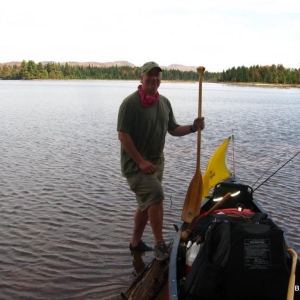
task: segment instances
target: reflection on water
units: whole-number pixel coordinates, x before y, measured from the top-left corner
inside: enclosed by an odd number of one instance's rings
[[[129,249],[135,200],[124,179],[120,174],[119,157],[119,142],[117,138],[116,123],[118,108],[122,100],[137,87],[138,82],[103,81],[36,81],[20,82],[0,81],[0,164],[1,168],[0,187],[0,275],[0,299],[109,299],[126,290],[134,278],[153,258],[153,252],[133,256]],[[223,139],[234,132],[235,138],[235,152],[230,146],[228,159],[229,167],[246,183],[251,185],[267,170],[273,165],[258,184],[264,180],[296,153],[300,149],[298,112],[300,91],[296,89],[285,90],[266,88],[240,87],[212,84],[203,84],[203,114],[206,119],[206,129],[202,132],[201,155],[201,169],[204,170],[209,157]],[[173,223],[180,223],[181,210],[188,186],[194,174],[196,165],[196,134],[181,138],[167,137],[165,152],[166,164],[164,179],[165,199],[164,233],[167,240],[171,240],[174,234]],[[255,192],[256,198],[285,231],[295,249],[300,253],[299,222],[300,209],[298,204],[299,192],[300,154]],[[163,83],[159,91],[171,100],[178,123],[191,123],[197,113],[198,85],[189,83]],[[149,244],[153,243],[151,229],[147,226],[143,240]]]
[[[143,256],[146,254],[144,253],[133,251],[131,251],[132,261],[132,262],[134,269],[134,276],[136,276],[138,275],[145,269],[146,265],[143,259]]]

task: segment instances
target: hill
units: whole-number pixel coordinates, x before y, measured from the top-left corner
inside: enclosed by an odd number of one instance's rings
[[[133,64],[127,61],[123,61],[103,62],[91,62],[93,61],[87,62],[76,62],[70,61],[64,62],[44,61],[40,62],[44,65],[48,63],[55,63],[66,64],[66,63],[71,66],[76,66],[76,65],[85,67],[89,66],[98,67],[125,66],[136,67],[140,67]],[[196,73],[196,67],[194,66],[186,66],[178,64],[172,64],[168,66],[161,66],[163,69],[170,70],[191,71],[195,71]],[[10,62],[0,63],[0,67],[2,65],[7,65],[11,66],[15,65],[20,66],[22,62],[15,61]]]

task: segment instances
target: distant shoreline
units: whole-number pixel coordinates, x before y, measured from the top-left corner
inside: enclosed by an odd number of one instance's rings
[[[273,84],[269,83],[249,82],[228,82],[208,81],[203,81],[203,83],[211,83],[228,85],[241,86],[261,87],[274,88],[280,88],[284,89],[289,88],[300,88],[300,84]],[[120,79],[4,79],[0,78],[0,80],[7,81],[11,80],[12,81],[23,81],[21,80],[28,81],[59,81],[63,80],[70,81],[77,81],[75,80],[82,81],[88,80],[97,81],[114,81],[112,80],[121,81],[139,81],[139,79],[132,79],[128,80]],[[177,82],[184,83],[198,83],[198,81],[182,80],[166,80],[162,79],[161,82],[164,83],[179,83]]]
[[[273,84],[265,83],[251,82],[247,83],[243,82],[214,82],[216,83],[230,85],[247,86],[265,87],[280,88],[300,88],[300,84]]]
[[[203,83],[211,83],[228,85],[241,86],[261,87],[274,88],[300,88],[300,84],[273,84],[269,83],[249,82],[228,82],[208,81],[203,81]],[[162,78],[162,82],[166,82],[170,83],[174,82],[174,83],[178,82],[183,83],[198,83],[198,81],[185,81],[177,80],[173,81],[169,80],[163,80]]]

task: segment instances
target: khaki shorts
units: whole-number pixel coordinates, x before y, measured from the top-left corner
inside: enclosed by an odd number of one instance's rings
[[[161,182],[163,177],[163,166],[158,167],[156,166],[156,172],[150,175],[144,174],[141,170],[136,173],[128,176],[126,178],[131,189],[135,193],[137,201],[141,211],[145,211],[148,207],[156,203],[158,203],[164,200],[164,194]]]

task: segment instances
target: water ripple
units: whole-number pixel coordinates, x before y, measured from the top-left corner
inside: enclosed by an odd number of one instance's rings
[[[0,299],[109,299],[126,290],[136,274],[153,258],[153,253],[147,253],[141,257],[132,257],[128,248],[133,226],[133,214],[136,204],[134,197],[120,173],[119,158],[119,144],[116,131],[116,122],[118,107],[130,90],[136,88],[138,82],[5,82],[1,81],[0,94],[0,162],[1,168],[0,191],[0,275]],[[235,130],[235,171],[244,182],[251,185],[275,162],[275,166],[263,176],[258,185],[298,151],[300,147],[298,135],[300,131],[297,112],[299,108],[299,91],[266,90],[205,84],[203,106],[207,127],[202,135],[201,156],[201,169],[204,170],[207,162],[214,149]],[[172,240],[174,233],[173,224],[180,222],[181,210],[189,184],[194,174],[196,165],[196,134],[181,138],[167,137],[165,152],[166,160],[164,180],[165,197],[164,234],[167,241]],[[300,208],[298,204],[299,192],[300,157],[298,156],[256,191],[254,196],[285,231],[293,247],[300,253],[299,220]],[[197,104],[197,84],[172,84],[166,83],[160,92],[171,99],[178,122],[192,122]],[[150,245],[153,241],[151,230],[147,225],[143,239]],[[233,168],[232,149],[228,150],[229,167]],[[287,117],[290,122],[282,122]]]

